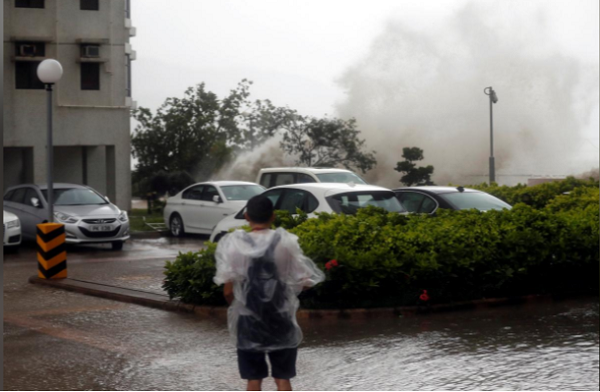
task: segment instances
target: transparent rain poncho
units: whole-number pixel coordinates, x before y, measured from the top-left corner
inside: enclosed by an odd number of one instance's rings
[[[219,242],[216,253],[217,271],[213,281],[218,285],[233,281],[234,299],[228,310],[228,325],[231,336],[237,343],[237,349],[265,352],[297,347],[302,340],[302,332],[296,321],[296,315],[299,305],[298,295],[304,287],[311,287],[323,281],[325,277],[323,272],[307,257],[302,253],[296,236],[280,228],[276,230],[262,230],[248,233],[242,230],[237,230],[223,237]]]

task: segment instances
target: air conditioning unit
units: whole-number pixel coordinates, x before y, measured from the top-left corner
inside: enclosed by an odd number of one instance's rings
[[[90,58],[96,58],[100,57],[100,46],[96,45],[84,45],[82,51],[83,57]]]
[[[36,46],[34,45],[26,44],[23,44],[19,45],[19,55],[21,56],[25,56],[34,57],[36,54]]]

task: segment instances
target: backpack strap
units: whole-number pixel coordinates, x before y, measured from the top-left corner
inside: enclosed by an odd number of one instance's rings
[[[281,239],[281,235],[279,232],[275,232],[271,242],[264,255],[269,257],[270,259],[273,254],[275,249],[279,243]],[[255,246],[255,242],[253,238],[248,234],[250,233],[245,232],[242,238],[243,240],[252,246]]]
[[[252,246],[256,245],[255,244],[255,242],[249,234],[250,233],[244,232],[242,237],[242,241],[243,240],[248,243]]]
[[[281,235],[279,232],[275,232],[274,236],[270,245],[268,249],[267,248],[267,253],[272,254],[273,254],[275,249],[279,243],[281,239]]]

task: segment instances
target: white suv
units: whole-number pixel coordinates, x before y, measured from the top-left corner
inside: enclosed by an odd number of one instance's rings
[[[284,167],[280,168],[264,168],[259,171],[256,182],[266,188],[284,185],[310,183],[343,183],[368,184],[363,179],[353,172],[345,169],[325,168]]]

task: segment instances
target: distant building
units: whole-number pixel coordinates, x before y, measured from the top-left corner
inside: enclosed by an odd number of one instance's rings
[[[43,60],[49,58],[57,59],[62,65],[64,72],[62,78],[54,88],[54,181],[89,185],[106,195],[122,209],[130,209],[131,201],[130,137],[130,111],[135,104],[131,97],[131,61],[136,58],[128,40],[135,34],[135,28],[131,26],[130,0],[4,0],[4,188],[22,183],[47,183],[46,131],[47,125],[46,92],[36,73],[37,65]]]

